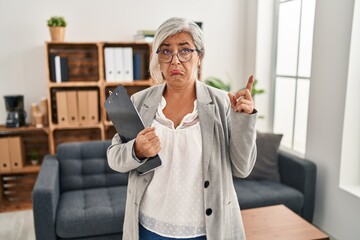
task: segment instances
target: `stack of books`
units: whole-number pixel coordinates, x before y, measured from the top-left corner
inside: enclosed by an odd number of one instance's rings
[[[155,34],[155,30],[139,30],[135,36],[134,34],[134,41],[141,42],[152,42]]]

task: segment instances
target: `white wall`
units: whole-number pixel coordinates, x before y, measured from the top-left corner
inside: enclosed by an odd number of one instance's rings
[[[360,107],[359,109],[360,96],[359,92],[360,86],[360,70],[359,66],[360,60],[360,0],[355,1],[354,15],[352,29],[349,63],[349,69],[347,81],[346,101],[343,132],[341,156],[340,187],[354,194],[360,198],[360,150],[359,146],[360,138]]]
[[[50,0],[24,0],[18,1],[0,0],[0,125],[5,122],[6,114],[3,96],[10,94],[24,94],[26,110],[29,114],[31,102],[39,102],[42,96],[47,96],[47,85],[45,65],[45,53],[44,42],[51,40],[46,23],[47,19],[53,15],[60,15],[65,17],[68,23],[65,37],[66,41],[82,42],[97,41],[131,41],[137,30],[142,29],[155,29],[166,19],[173,16],[179,16],[202,22],[206,41],[206,53],[203,65],[203,78],[212,75],[227,81],[228,75],[232,77],[234,89],[242,87],[245,81],[241,76],[245,76],[244,72],[244,32],[246,20],[246,0],[218,0],[214,1],[200,0],[195,1],[189,0],[184,0],[177,2],[162,0],[143,1],[137,0],[108,0],[104,1],[94,0],[79,0],[75,1],[65,0],[60,1]]]
[[[344,240],[360,239],[360,199],[349,193],[339,188],[339,178],[341,154],[342,133],[343,127],[349,56],[354,0],[318,0],[316,6],[313,54],[310,93],[306,157],[317,164],[317,181],[314,223],[337,239]]]

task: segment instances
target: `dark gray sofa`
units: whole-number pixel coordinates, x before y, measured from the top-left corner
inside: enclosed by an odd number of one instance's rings
[[[42,167],[33,190],[33,206],[36,240],[70,239],[89,239],[93,240],[108,239],[121,239],[125,207],[127,179],[128,175],[115,172],[108,167],[106,157],[106,150],[111,141],[93,141],[78,143],[65,143],[59,146],[55,155],[47,155],[44,159]],[[301,159],[280,151],[279,158],[279,166],[281,178],[281,182],[262,181],[241,179],[234,178],[234,182],[241,208],[244,209],[277,204],[283,204],[311,222],[313,217],[316,168],[312,162]]]

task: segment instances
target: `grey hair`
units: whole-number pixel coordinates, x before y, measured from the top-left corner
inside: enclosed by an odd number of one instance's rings
[[[159,47],[165,39],[171,36],[181,32],[185,32],[189,33],[192,37],[197,51],[200,57],[201,61],[203,57],[205,52],[204,46],[204,42],[203,33],[199,26],[195,22],[182,18],[174,17],[167,20],[159,26],[154,37],[152,48],[152,54],[151,54],[149,70],[152,78],[158,83],[161,83],[163,80],[163,76],[160,70],[160,66],[158,62],[158,56],[156,53]],[[197,75],[197,71],[195,74]]]

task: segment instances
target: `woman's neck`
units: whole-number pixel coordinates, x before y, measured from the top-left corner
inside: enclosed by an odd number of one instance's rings
[[[169,98],[176,99],[181,99],[185,98],[187,99],[191,99],[195,100],[196,98],[196,92],[195,81],[194,84],[188,85],[184,87],[177,87],[171,86],[168,84],[167,83],[163,96],[164,94],[165,99]]]

